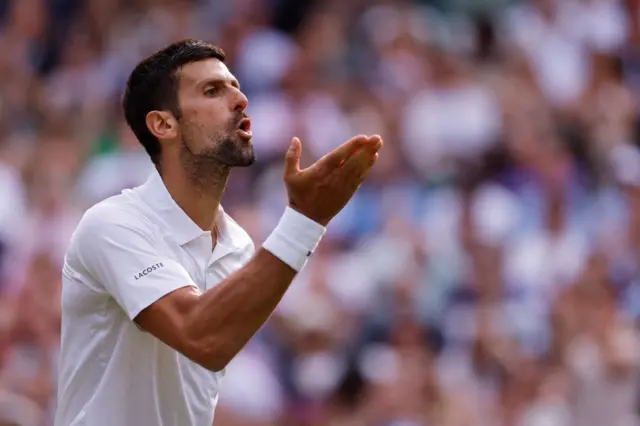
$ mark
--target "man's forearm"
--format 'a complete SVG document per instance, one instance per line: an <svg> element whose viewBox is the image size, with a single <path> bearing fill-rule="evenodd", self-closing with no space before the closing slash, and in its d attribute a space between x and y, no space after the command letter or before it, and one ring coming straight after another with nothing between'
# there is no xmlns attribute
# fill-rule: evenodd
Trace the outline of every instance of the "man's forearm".
<svg viewBox="0 0 640 426"><path fill-rule="evenodd" d="M185 326L185 332L195 348L195 361L214 371L220 371L239 352L266 321L282 298L296 274L295 270L261 247L252 259L242 268L231 275L217 286L202 294L194 307L190 310Z"/></svg>
<svg viewBox="0 0 640 426"><path fill-rule="evenodd" d="M195 362L210 370L219 371L241 350L268 318L282 298L295 276L296 272L301 270L319 243L326 230L324 226L315 222L304 215L288 207L273 231L250 261L210 290L200 293L195 286L186 284L170 292L142 310L134 319L138 326Z"/></svg>

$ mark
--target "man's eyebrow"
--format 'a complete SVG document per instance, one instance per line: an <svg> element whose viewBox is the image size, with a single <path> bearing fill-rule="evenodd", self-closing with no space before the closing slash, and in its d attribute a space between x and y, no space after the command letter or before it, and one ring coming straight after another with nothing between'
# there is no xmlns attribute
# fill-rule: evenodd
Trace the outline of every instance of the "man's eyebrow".
<svg viewBox="0 0 640 426"><path fill-rule="evenodd" d="M240 85L238 81L235 79L227 79L220 77L222 78L212 78L205 80L198 85L199 86L204 87L221 83L228 83L230 84L237 89L240 89Z"/></svg>

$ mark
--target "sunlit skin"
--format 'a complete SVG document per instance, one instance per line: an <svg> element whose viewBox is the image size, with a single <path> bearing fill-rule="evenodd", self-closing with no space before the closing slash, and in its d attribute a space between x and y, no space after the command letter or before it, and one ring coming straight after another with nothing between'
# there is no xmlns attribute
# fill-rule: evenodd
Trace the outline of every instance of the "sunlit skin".
<svg viewBox="0 0 640 426"><path fill-rule="evenodd" d="M250 166L254 161L249 122L245 112L248 101L239 88L239 84L223 63L214 58L189 64L178 70L178 111L151 111L146 118L147 126L161 143L159 170L166 186L173 198L192 220L204 230L211 230L212 245L216 246L215 218L231 167ZM161 298L140 312L135 320L140 327L209 370L220 371L241 350L274 310L297 273L295 269L261 247L249 262L213 288L203 293L193 286L182 287ZM343 208L373 167L383 143L380 137L359 135L324 156L307 169L300 169L301 141L294 137L285 156L283 179L286 184L290 207L324 227Z"/></svg>
<svg viewBox="0 0 640 426"><path fill-rule="evenodd" d="M68 343L61 345L61 388L56 421L68 424L83 420L97 425L114 412L120 423L137 424L151 418L155 424L186 424L210 426L216 405L220 377L229 364L265 324L321 240L330 221L346 206L375 165L383 142L380 136L357 135L329 152L308 167L301 169L302 142L294 136L282 160L282 178L289 202L273 234L261 243L254 240L219 207L231 168L249 166L255 162L250 120L246 112L248 102L237 80L220 59L201 59L213 57L225 58L221 50L202 41L186 40L173 44L142 61L131 74L123 100L126 120L159 171L142 190L134 189L104 203L84 218L67 258L75 262L63 276L71 290L63 295L63 309L73 309L62 326ZM93 308L100 310L98 316L88 307L85 293L74 290L85 286L84 277L99 287ZM93 317L108 329L109 333L93 337L91 328L74 326ZM105 367L99 360L106 355L114 361Z"/></svg>
<svg viewBox="0 0 640 426"><path fill-rule="evenodd" d="M249 102L240 89L240 84L224 63L215 58L187 64L178 70L178 103L181 114L177 117L169 111L151 111L146 118L147 125L163 146L159 167L165 184L179 206L203 229L213 230L214 220L228 177L230 168L250 166L255 160L250 123L245 110Z"/></svg>

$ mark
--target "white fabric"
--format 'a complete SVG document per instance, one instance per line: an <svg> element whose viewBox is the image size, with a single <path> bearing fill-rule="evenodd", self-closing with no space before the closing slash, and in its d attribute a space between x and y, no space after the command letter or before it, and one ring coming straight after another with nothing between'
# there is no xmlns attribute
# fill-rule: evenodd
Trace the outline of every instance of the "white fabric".
<svg viewBox="0 0 640 426"><path fill-rule="evenodd" d="M276 422L285 407L285 401L281 386L276 375L277 371L270 360L270 353L268 348L256 347L247 347L234 358L227 368L228 372L221 394L220 405L243 419L249 419L261 422Z"/></svg>
<svg viewBox="0 0 640 426"><path fill-rule="evenodd" d="M579 13L574 10L568 14L560 12L570 10L568 4L573 2L567 1L561 11L556 11L553 18L548 19L534 6L529 4L517 5L506 14L506 30L509 34L508 39L525 52L542 91L552 105L561 107L570 105L580 99L589 82L591 69L590 65L589 48L575 34L578 29L567 29L565 24L568 19L575 22L581 22ZM587 39L586 33L583 38Z"/></svg>
<svg viewBox="0 0 640 426"><path fill-rule="evenodd" d="M215 286L231 273L244 265L254 253L254 246L246 232L221 210L217 221L219 232L217 243L213 252L211 233L202 231L174 201L156 172L145 184L99 203L87 211L72 238L63 269L61 352L56 426L146 425L169 426L211 426L218 397L219 382L224 372L214 373L208 371L142 330L132 321L139 312L165 295L181 287L194 286L203 291Z"/></svg>
<svg viewBox="0 0 640 426"><path fill-rule="evenodd" d="M264 243L263 247L279 259L298 272L302 269L326 232L326 228L301 214L292 208L287 207L281 219L276 227Z"/></svg>
<svg viewBox="0 0 640 426"><path fill-rule="evenodd" d="M569 35L589 48L598 52L615 54L618 49L623 46L628 36L629 20L622 2L615 0L597 0L585 1L567 0L558 3L558 15L559 26Z"/></svg>
<svg viewBox="0 0 640 426"><path fill-rule="evenodd" d="M0 204L0 240L10 244L18 241L20 237L20 231L23 227L27 204L26 191L20 178L19 171L6 164L0 163L0 199L3 201Z"/></svg>
<svg viewBox="0 0 640 426"><path fill-rule="evenodd" d="M466 83L454 88L430 87L418 93L407 105L404 111L404 119L401 125L406 152L409 153L409 160L421 171L436 170L447 163L442 160L471 158L491 147L497 139L502 125L499 106L494 95L484 87L473 83Z"/></svg>

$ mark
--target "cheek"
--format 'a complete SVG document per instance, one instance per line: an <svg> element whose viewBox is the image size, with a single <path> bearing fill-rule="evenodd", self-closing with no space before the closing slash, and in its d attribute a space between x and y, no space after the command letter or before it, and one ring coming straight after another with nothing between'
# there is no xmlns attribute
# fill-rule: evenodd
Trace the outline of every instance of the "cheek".
<svg viewBox="0 0 640 426"><path fill-rule="evenodd" d="M226 101L222 98L209 98L202 96L203 97L192 98L188 101L183 103L182 107L184 114L188 114L192 117L202 119L210 119L217 116L219 117L229 114L229 109Z"/></svg>
<svg viewBox="0 0 640 426"><path fill-rule="evenodd" d="M204 103L201 108L194 108L192 116L195 122L201 127L213 130L221 130L226 128L232 117L226 108L221 108L218 104Z"/></svg>

